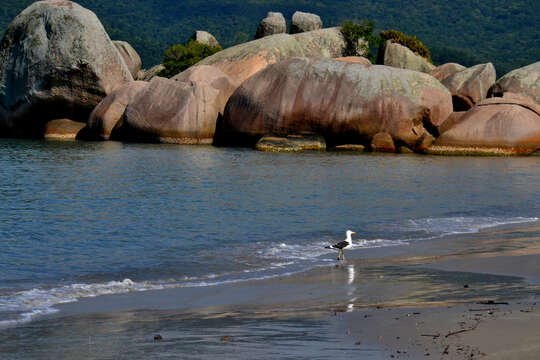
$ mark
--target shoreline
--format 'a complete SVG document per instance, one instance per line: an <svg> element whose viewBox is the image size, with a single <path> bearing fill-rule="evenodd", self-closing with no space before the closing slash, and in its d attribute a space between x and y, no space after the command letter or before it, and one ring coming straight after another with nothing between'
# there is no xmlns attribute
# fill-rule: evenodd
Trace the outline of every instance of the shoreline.
<svg viewBox="0 0 540 360"><path fill-rule="evenodd" d="M533 359L538 352L540 315L536 304L540 297L540 223L519 224L484 230L477 233L453 235L431 241L420 241L401 246L350 251L344 264L317 268L301 273L274 278L205 287L179 288L102 296L56 306L60 311L29 323L0 331L0 354L9 354L15 344L9 341L30 328L50 334L53 343L66 342L72 345L74 350L84 348L89 337L99 347L116 354L118 343L142 342L150 351L156 345L152 339L158 333L181 350L192 336L200 339L193 345L195 350L204 345L239 358L249 358L253 355L251 347L288 332L299 343L306 336L317 337L316 341L306 342L298 357L331 356L344 359L359 353L375 359L402 358L406 359L429 358L460 359L464 358ZM38 350L34 344L18 344L28 355ZM276 340L276 353L289 350ZM272 327L271 332L257 328L262 325Z"/></svg>

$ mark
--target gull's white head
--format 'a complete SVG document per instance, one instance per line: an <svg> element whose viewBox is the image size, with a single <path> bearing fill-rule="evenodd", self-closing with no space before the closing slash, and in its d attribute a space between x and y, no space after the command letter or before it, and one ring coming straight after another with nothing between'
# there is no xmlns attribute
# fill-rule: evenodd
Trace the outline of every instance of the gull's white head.
<svg viewBox="0 0 540 360"><path fill-rule="evenodd" d="M348 230L346 231L347 239L351 239L351 235L353 234L357 234L356 233L350 230Z"/></svg>

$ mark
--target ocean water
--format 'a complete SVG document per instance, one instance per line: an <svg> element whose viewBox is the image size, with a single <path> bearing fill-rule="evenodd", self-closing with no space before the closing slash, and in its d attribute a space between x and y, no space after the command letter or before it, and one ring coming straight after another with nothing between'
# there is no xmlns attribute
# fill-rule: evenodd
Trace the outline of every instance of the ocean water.
<svg viewBox="0 0 540 360"><path fill-rule="evenodd" d="M76 142L53 142L0 139L0 329L25 324L56 311L59 304L102 295L182 287L201 287L295 273L334 263L335 253L323 247L331 242L343 240L346 229L356 230L354 252L369 248L398 246L420 241L433 241L449 234L470 233L503 225L537 222L540 214L540 158L482 158L387 155L317 152L298 154L263 153L245 149L166 145Z"/></svg>

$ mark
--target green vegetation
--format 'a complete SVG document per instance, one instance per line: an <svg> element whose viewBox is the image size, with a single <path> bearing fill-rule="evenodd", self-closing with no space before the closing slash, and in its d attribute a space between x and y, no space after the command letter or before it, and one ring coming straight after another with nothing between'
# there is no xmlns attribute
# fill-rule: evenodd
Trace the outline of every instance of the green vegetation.
<svg viewBox="0 0 540 360"><path fill-rule="evenodd" d="M429 49L420 41L414 36L408 35L396 30L389 30L380 32L380 36L384 41L391 40L396 43L400 44L408 48L416 54L422 56L427 60L432 63Z"/></svg>
<svg viewBox="0 0 540 360"><path fill-rule="evenodd" d="M170 78L183 71L206 57L222 50L221 46L215 46L217 47L207 45L191 39L186 45L176 44L164 52L163 63L165 70L163 70L157 75Z"/></svg>
<svg viewBox="0 0 540 360"><path fill-rule="evenodd" d="M366 57L373 62L375 58L372 53L372 49L376 49L380 43L380 37L373 35L374 28L374 23L368 20L364 20L359 24L350 21L348 21L342 24L340 29L347 43L346 56L353 56L357 55L357 52L364 53ZM358 41L362 39L368 42L366 43Z"/></svg>
<svg viewBox="0 0 540 360"><path fill-rule="evenodd" d="M493 61L500 76L515 68L540 60L539 34L537 29L540 22L540 2L535 0L502 0L480 1L460 0L418 1L372 0L320 0L316 1L296 0L247 0L240 2L236 0L132 0L119 2L104 0L75 0L80 4L96 13L113 40L127 40L141 55L145 69L161 62L163 52L174 44L185 43L196 29L210 31L218 40L222 46L227 47L253 38L260 20L266 16L267 11L281 11L288 20L296 10L312 12L321 16L325 27L336 26L347 20L358 22L363 18L369 18L376 23L375 33L382 29L397 29L409 34L415 34L431 51L431 57L435 63L456 62L469 66L482 62ZM0 0L0 34L4 31L14 17L35 0Z"/></svg>

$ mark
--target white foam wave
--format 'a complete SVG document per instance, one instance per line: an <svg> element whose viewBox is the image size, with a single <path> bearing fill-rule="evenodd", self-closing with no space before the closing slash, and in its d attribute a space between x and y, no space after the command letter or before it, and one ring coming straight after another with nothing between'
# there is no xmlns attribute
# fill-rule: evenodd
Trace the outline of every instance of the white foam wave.
<svg viewBox="0 0 540 360"><path fill-rule="evenodd" d="M334 261L334 254L324 247L337 240L318 239L313 241L306 240L299 244L282 243L278 244L258 243L254 245L257 250L253 252L261 261L261 266L227 273L202 275L157 281L148 281L136 282L129 279L91 284L73 284L51 288L36 288L0 296L0 314L9 314L8 320L0 320L0 327L12 326L31 321L37 317L53 313L59 311L54 307L60 304L75 302L80 299L105 295L183 287L203 287L234 283L251 280L260 280L280 276L285 276ZM404 239L354 239L352 248L357 250L409 244L411 240L426 240L453 234L471 233L498 226L540 221L535 217L521 217L507 218L485 217L446 217L409 220L398 227L405 232L422 232L427 236Z"/></svg>
<svg viewBox="0 0 540 360"><path fill-rule="evenodd" d="M458 234L475 233L487 229L495 227L507 225L529 223L539 221L540 219L536 217L514 217L510 218L496 217L461 217L453 217L431 218L409 220L407 224L404 226L404 230L418 231L422 231L428 234L428 239L436 237Z"/></svg>

